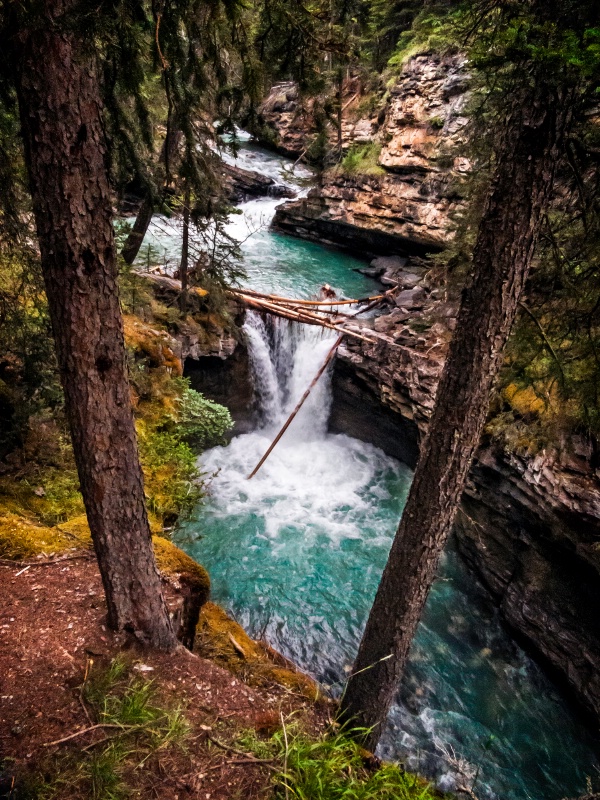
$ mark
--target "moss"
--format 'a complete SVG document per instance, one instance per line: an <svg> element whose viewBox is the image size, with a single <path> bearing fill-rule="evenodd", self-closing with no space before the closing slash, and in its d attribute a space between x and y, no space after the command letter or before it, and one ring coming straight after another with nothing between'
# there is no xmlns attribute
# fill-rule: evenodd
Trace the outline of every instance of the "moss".
<svg viewBox="0 0 600 800"><path fill-rule="evenodd" d="M24 516L8 512L0 515L0 558L15 560L27 559L42 555L50 555L73 549L89 548L92 544L90 529L85 515L78 516L64 523L52 527L40 525ZM210 579L206 570L170 541L154 533L152 539L157 565L163 574L182 576L193 587L204 592L207 598L210 590ZM158 528L155 520L153 527Z"/></svg>
<svg viewBox="0 0 600 800"><path fill-rule="evenodd" d="M178 376L182 375L183 369L182 363L174 348L175 342L166 332L155 328L133 315L126 315L123 319L126 344L138 356L147 357L150 368L164 367L172 374Z"/></svg>
<svg viewBox="0 0 600 800"><path fill-rule="evenodd" d="M197 632L196 648L199 654L214 661L232 672L251 685L266 686L273 683L284 686L294 693L312 701L322 699L319 686L308 676L298 671L293 664L267 645L252 639L241 626L237 623L219 606L209 602L204 605L201 612Z"/></svg>
<svg viewBox="0 0 600 800"><path fill-rule="evenodd" d="M65 551L78 546L77 537L59 527L50 527L39 525L25 517L9 513L0 517L0 558L14 560L25 560L41 555L49 555Z"/></svg>
<svg viewBox="0 0 600 800"><path fill-rule="evenodd" d="M207 601L210 591L210 578L206 570L189 556L170 541L160 536L154 535L152 538L156 560L160 571L167 575L174 575L181 576L189 586L200 593L204 598L203 602Z"/></svg>

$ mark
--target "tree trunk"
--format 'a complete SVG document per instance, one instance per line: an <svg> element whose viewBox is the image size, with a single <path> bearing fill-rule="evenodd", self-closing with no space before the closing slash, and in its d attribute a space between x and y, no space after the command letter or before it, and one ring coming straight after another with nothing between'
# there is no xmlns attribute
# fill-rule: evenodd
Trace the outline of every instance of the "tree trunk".
<svg viewBox="0 0 600 800"><path fill-rule="evenodd" d="M485 422L490 394L533 256L543 210L547 207L552 187L558 149L570 118L568 98L560 98L539 80L513 103L513 112L505 124L503 138L496 152L496 164L474 247L472 284L464 291L456 330L442 375L427 436L422 448L406 507L385 568L341 706L340 719L353 726L370 729L365 742L372 750L376 745L393 698L403 674L412 640L434 577L440 555L449 535L471 462Z"/></svg>
<svg viewBox="0 0 600 800"><path fill-rule="evenodd" d="M95 65L89 54L89 46L68 29L61 32L60 17L73 9L70 0L45 0L38 13L44 18L30 30L21 32L23 47L16 67L19 107L45 284L80 484L107 599L109 627L132 632L141 642L164 650L177 646L153 555L127 377L122 321L120 314L110 192L108 181L100 95Z"/></svg>
<svg viewBox="0 0 600 800"><path fill-rule="evenodd" d="M154 212L154 199L151 191L147 190L133 226L123 247L121 255L128 265L133 264L141 247ZM160 151L159 158L159 165L164 165L166 176L164 181L168 181L169 165L173 162L181 140L181 131L169 129Z"/></svg>
<svg viewBox="0 0 600 800"><path fill-rule="evenodd" d="M183 230L181 260L179 272L181 285L180 302L180 309L182 317L185 318L187 314L188 304L188 272L189 250L189 234L190 212L190 197L189 182L187 179L184 195L183 222Z"/></svg>

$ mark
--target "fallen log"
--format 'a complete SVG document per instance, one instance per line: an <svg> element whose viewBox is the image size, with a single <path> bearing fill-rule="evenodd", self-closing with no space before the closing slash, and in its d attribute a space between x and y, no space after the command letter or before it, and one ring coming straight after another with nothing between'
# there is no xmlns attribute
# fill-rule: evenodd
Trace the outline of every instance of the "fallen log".
<svg viewBox="0 0 600 800"><path fill-rule="evenodd" d="M381 300L398 289L395 287L383 294L357 299L347 299L323 301L317 300L308 300L293 298L287 298L276 295L267 294L244 288L240 290L232 290L234 294L241 293L254 297L263 299L288 305L321 306L354 305L369 303L376 300Z"/></svg>
<svg viewBox="0 0 600 800"><path fill-rule="evenodd" d="M367 337L351 328L345 328L340 325L336 325L328 320L306 311L300 311L256 298L248 297L241 293L236 293L236 296L252 307L288 319L299 322L316 325L352 336L368 343L373 344L373 339Z"/></svg>

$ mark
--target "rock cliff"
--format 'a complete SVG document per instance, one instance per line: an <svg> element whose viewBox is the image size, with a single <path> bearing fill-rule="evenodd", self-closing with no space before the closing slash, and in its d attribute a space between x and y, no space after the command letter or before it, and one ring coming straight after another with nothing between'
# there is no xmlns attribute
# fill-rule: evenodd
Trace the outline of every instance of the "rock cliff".
<svg viewBox="0 0 600 800"><path fill-rule="evenodd" d="M324 173L320 182L306 197L278 207L274 227L297 236L354 248L359 246L368 253L412 253L441 248L450 234L452 216L459 206L461 177L468 170L469 162L455 154L463 136L467 83L464 60L461 56L418 55L408 61L397 81L370 113L364 114L360 86L356 80L349 82L345 89L342 134L343 153L355 153L351 166L344 160ZM275 86L259 111L262 135L281 151L298 157L305 153L316 133L311 108L302 103L293 84ZM330 138L338 134L330 129Z"/></svg>
<svg viewBox="0 0 600 800"><path fill-rule="evenodd" d="M357 81L347 87L342 131L344 152L369 155L349 170L342 164L327 170L308 196L279 206L274 225L289 234L386 257L374 260L370 274L388 284L401 284L394 307L370 324L377 343L349 342L340 348L333 381L334 399L331 427L379 445L383 450L414 465L426 430L451 333L455 326L457 307L413 259L415 255L442 248L452 235L452 217L461 206L460 182L470 165L460 154L465 120L467 77L463 58L422 54L409 59L390 91L366 114ZM506 624L550 667L588 711L600 718L600 623L595 612L600 591L600 481L585 458L543 452L535 456L509 453L488 437L482 442L472 469L454 532L460 552L496 599ZM272 145L296 158L306 151L316 132L312 112L292 84L276 86L261 108L263 130L269 131Z"/></svg>

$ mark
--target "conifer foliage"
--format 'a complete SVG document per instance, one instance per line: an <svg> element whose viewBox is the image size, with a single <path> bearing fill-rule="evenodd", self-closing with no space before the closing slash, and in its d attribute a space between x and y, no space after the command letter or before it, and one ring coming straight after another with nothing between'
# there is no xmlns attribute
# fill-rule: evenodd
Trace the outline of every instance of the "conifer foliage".
<svg viewBox="0 0 600 800"><path fill-rule="evenodd" d="M503 351L517 313L545 217L551 203L559 164L573 132L576 118L585 112L590 96L597 92L600 64L597 37L600 11L593 0L531 0L525 4L502 0L486 0L472 4L461 26L478 34L471 62L485 74L493 71L493 82L484 97L487 104L495 103L496 121L492 151L491 178L476 233L470 268L453 339L437 391L436 401L407 502L342 702L341 718L368 730L366 741L371 748L377 745L389 707L407 662L410 646L435 574L438 560L452 527L470 465L484 425L492 387L502 363Z"/></svg>

